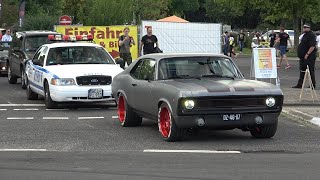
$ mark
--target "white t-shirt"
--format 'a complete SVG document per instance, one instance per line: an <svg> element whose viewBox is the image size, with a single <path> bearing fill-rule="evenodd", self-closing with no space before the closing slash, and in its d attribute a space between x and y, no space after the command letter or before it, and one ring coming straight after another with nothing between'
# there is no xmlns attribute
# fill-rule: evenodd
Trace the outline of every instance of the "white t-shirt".
<svg viewBox="0 0 320 180"><path fill-rule="evenodd" d="M320 47L320 35L318 35L316 39L317 43L317 47Z"/></svg>
<svg viewBox="0 0 320 180"><path fill-rule="evenodd" d="M1 41L12 41L12 37L9 35L5 34L4 36L3 34Z"/></svg>

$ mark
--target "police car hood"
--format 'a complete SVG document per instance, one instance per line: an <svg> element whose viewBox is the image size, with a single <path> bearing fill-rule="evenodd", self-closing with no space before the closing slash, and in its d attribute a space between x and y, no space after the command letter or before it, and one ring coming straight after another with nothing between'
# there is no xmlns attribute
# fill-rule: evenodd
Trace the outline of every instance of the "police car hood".
<svg viewBox="0 0 320 180"><path fill-rule="evenodd" d="M112 76L112 78L124 70L117 65L115 64L78 64L76 65L59 65L47 66L46 69L51 73L56 76L60 78L74 78L80 76L104 75Z"/></svg>

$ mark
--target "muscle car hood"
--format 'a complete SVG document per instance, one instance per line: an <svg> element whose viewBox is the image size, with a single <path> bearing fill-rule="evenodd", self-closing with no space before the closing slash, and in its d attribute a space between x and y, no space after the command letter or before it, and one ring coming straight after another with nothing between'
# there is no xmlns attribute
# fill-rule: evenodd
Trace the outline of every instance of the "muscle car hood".
<svg viewBox="0 0 320 180"><path fill-rule="evenodd" d="M83 64L79 65L60 65L46 66L45 69L49 71L51 73L59 77L60 78L74 78L78 76L82 76L101 75L106 75L114 77L118 74L123 71L118 65L112 64Z"/></svg>
<svg viewBox="0 0 320 180"><path fill-rule="evenodd" d="M182 79L168 80L164 82L164 83L175 87L180 90L181 94L187 96L206 96L237 95L282 95L282 91L276 86L272 84L259 81L240 79L234 79L236 80L228 79L201 78L201 80L197 79Z"/></svg>

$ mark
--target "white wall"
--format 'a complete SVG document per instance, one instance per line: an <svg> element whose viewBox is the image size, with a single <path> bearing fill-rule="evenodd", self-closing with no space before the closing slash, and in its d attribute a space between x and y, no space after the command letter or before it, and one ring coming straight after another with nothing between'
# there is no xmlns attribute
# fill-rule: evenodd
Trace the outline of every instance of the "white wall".
<svg viewBox="0 0 320 180"><path fill-rule="evenodd" d="M146 27L151 26L153 30L153 34L157 36L159 43L160 48L164 53L169 52L169 53L184 52L217 53L221 53L221 28L222 30L221 24L197 23L176 23L168 22L146 21L142 21L142 25L140 29L141 32L140 37L146 34Z"/></svg>

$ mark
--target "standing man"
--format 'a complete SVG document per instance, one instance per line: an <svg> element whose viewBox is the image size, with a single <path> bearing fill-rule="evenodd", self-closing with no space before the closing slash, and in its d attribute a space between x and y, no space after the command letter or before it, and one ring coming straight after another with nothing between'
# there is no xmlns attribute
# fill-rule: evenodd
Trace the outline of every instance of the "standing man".
<svg viewBox="0 0 320 180"><path fill-rule="evenodd" d="M282 63L282 59L283 60L286 62L286 66L285 69L289 69L291 67L289 63L288 64L288 60L286 54L287 50L288 42L289 41L292 48L292 42L289 35L288 34L284 32L284 27L281 27L280 30L279 36L278 38L280 43L279 46L280 52L281 58L280 56L280 61L277 67L280 68Z"/></svg>
<svg viewBox="0 0 320 180"><path fill-rule="evenodd" d="M10 29L7 29L5 35L2 36L1 41L6 41L11 42L12 40L11 33ZM10 46L8 45L10 44L6 43L4 44L3 45L3 46L8 47Z"/></svg>
<svg viewBox="0 0 320 180"><path fill-rule="evenodd" d="M238 41L240 53L241 55L244 47L245 37L245 33L243 33L243 30L241 30L238 36Z"/></svg>
<svg viewBox="0 0 320 180"><path fill-rule="evenodd" d="M224 31L226 32L222 35L223 41L223 51L224 55L228 56L229 48L230 44L229 39L229 35L228 31Z"/></svg>
<svg viewBox="0 0 320 180"><path fill-rule="evenodd" d="M273 29L270 35L269 34L270 42L270 48L274 47L275 42L276 38L276 34Z"/></svg>
<svg viewBox="0 0 320 180"><path fill-rule="evenodd" d="M141 56L142 47L143 49L143 53L144 55L154 53L156 53L155 47L155 45L157 49L158 47L159 49L158 40L156 36L152 34L152 28L150 27L147 28L147 33L146 35L142 37L139 49L139 53Z"/></svg>
<svg viewBox="0 0 320 180"><path fill-rule="evenodd" d="M309 67L310 73L313 86L316 87L315 74L315 62L317 54L316 41L316 37L314 33L310 30L310 24L304 24L303 28L304 34L301 40L301 42L298 46L298 56L300 60L299 62L300 68L300 76L297 85L292 87L293 88L302 88L303 80L304 80L305 72L307 68L308 65Z"/></svg>
<svg viewBox="0 0 320 180"><path fill-rule="evenodd" d="M119 38L119 47L120 59L121 57L124 61L124 63L127 63L128 67L132 62L132 58L130 50L130 47L133 45L135 45L135 41L134 41L133 37L129 36L130 29L127 27L125 27L124 30L124 35L121 35Z"/></svg>

